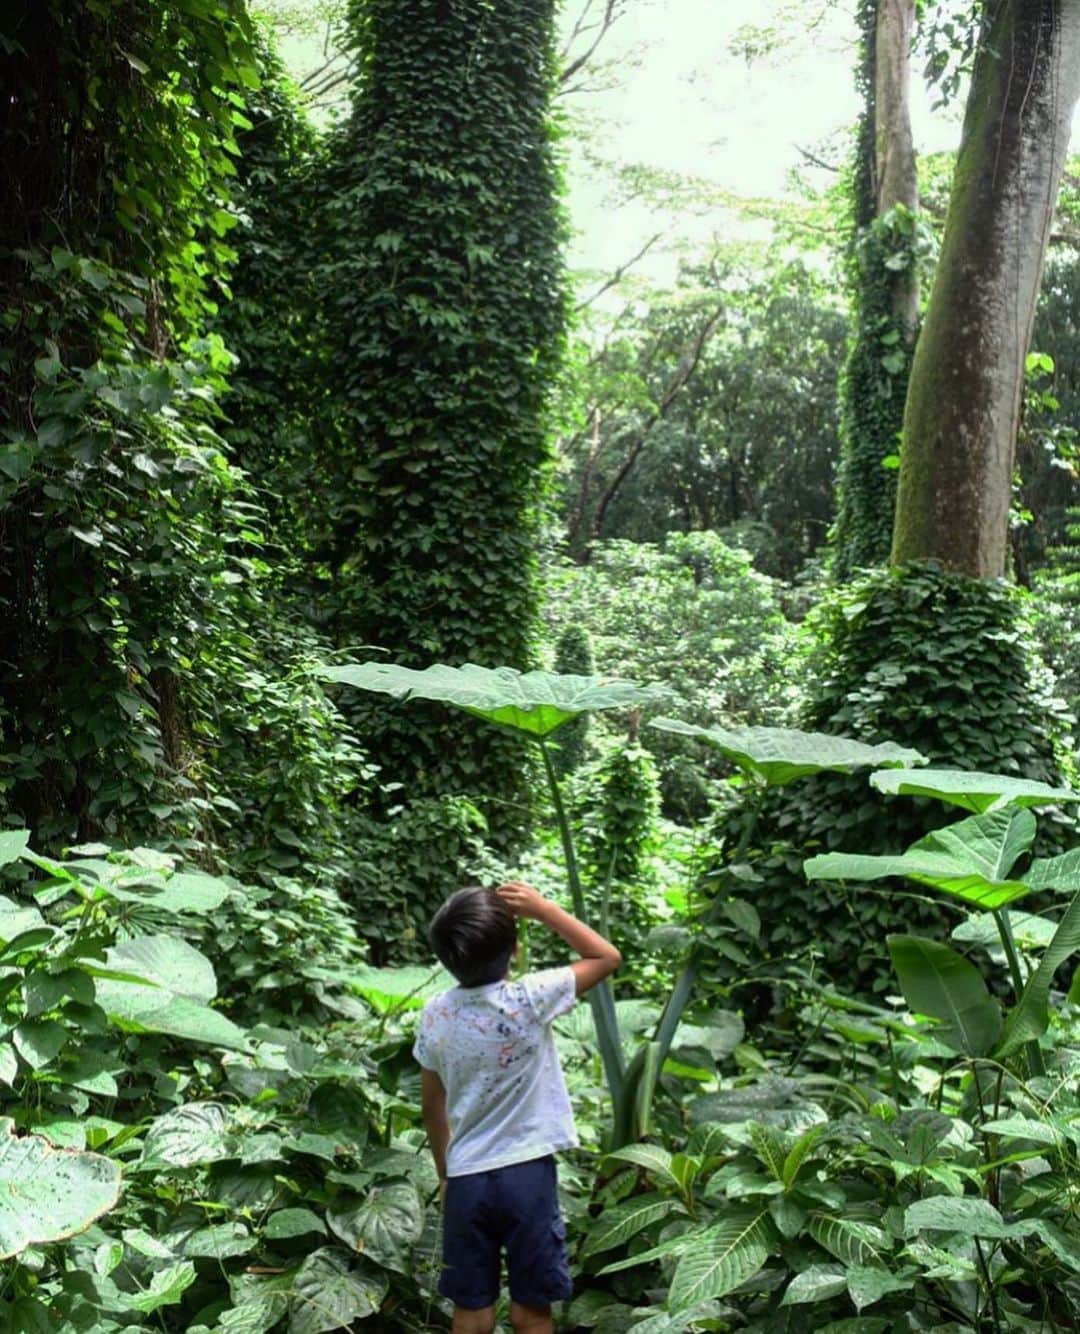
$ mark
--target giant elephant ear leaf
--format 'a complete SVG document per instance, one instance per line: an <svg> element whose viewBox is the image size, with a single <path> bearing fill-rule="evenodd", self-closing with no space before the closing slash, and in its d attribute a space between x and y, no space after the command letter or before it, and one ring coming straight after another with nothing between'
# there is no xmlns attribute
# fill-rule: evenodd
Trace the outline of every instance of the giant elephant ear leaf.
<svg viewBox="0 0 1080 1334"><path fill-rule="evenodd" d="M955 896L977 908L995 910L1029 893L1029 885L1009 876L1018 858L1032 846L1036 827L1035 818L1028 810L1008 808L969 818L929 834L900 854L874 855L832 853L813 857L804 863L804 872L810 880L871 881L889 877L906 878Z"/></svg>
<svg viewBox="0 0 1080 1334"><path fill-rule="evenodd" d="M1080 801L1080 794L1037 781L977 771L934 769L885 769L870 776L870 783L885 794L929 797L960 807L976 814L1006 806L1025 807L1044 805L1067 801Z"/></svg>
<svg viewBox="0 0 1080 1334"><path fill-rule="evenodd" d="M0 1259L10 1259L33 1245L41 1245L68 1238L82 1231L118 1203L121 1179L120 1165L102 1155L74 1150L56 1149L39 1135L14 1136L14 1121L0 1118Z"/></svg>
<svg viewBox="0 0 1080 1334"><path fill-rule="evenodd" d="M417 699L441 702L461 709L483 719L536 738L545 738L565 723L585 712L638 706L667 698L671 692L660 686L638 686L634 682L600 676L563 675L540 671L520 672L510 667L486 668L469 663L458 668L439 664L420 671L393 664L374 661L365 663L322 668L319 674L323 679L391 695L399 699Z"/></svg>
<svg viewBox="0 0 1080 1334"><path fill-rule="evenodd" d="M825 771L850 771L893 763L909 767L925 761L917 751L886 743L871 745L845 737L774 727L744 727L728 729L691 725L669 717L651 720L650 725L664 731L702 739L722 752L740 768L770 786L782 786L801 778Z"/></svg>

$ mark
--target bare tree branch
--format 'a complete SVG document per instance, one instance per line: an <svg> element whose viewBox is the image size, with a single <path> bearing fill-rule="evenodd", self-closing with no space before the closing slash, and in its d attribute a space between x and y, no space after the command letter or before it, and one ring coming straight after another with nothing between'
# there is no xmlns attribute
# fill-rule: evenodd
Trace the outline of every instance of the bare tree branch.
<svg viewBox="0 0 1080 1334"><path fill-rule="evenodd" d="M691 346L684 355L666 387L654 414L636 436L622 463L601 497L594 514L590 532L590 543L599 540L607 510L635 465L656 425L666 419L679 395L697 372L706 345L724 313L724 306L719 304L699 328ZM583 555L584 560L588 559L587 550Z"/></svg>
<svg viewBox="0 0 1080 1334"><path fill-rule="evenodd" d="M622 15L626 0L605 0L603 15L599 23L588 28L576 27L575 31L577 36L586 31L596 31L596 35L585 51L573 60L560 72L559 81L560 88L565 85L583 68L587 65L613 25ZM582 21L591 9L591 0L581 17Z"/></svg>
<svg viewBox="0 0 1080 1334"><path fill-rule="evenodd" d="M636 254L615 269L609 277L594 291L587 297L577 303L574 307L575 311L581 311L589 307L605 292L617 284L628 271L645 256L655 243L665 235L665 231L660 231L651 236Z"/></svg>
<svg viewBox="0 0 1080 1334"><path fill-rule="evenodd" d="M810 164L821 169L834 173L838 173L841 169L837 165L831 164L796 143L794 146L801 156Z"/></svg>

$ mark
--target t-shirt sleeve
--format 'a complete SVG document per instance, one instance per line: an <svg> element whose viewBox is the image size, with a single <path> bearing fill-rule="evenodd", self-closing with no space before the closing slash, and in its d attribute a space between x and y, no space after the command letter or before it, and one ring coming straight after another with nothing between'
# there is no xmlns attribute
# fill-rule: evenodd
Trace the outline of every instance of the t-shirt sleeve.
<svg viewBox="0 0 1080 1334"><path fill-rule="evenodd" d="M548 1024L572 1008L576 1000L576 980L571 966L563 966L526 975L522 981L527 996L535 1014L542 1023Z"/></svg>
<svg viewBox="0 0 1080 1334"><path fill-rule="evenodd" d="M426 1006L421 1013L412 1052L413 1058L424 1068L438 1072L438 1065L436 1053L437 1045L434 1040L434 1017Z"/></svg>

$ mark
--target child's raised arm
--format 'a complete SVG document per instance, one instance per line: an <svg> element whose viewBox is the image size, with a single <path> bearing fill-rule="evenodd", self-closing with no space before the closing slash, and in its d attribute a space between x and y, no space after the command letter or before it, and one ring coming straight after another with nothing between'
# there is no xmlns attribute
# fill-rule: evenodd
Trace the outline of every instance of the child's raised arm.
<svg viewBox="0 0 1080 1334"><path fill-rule="evenodd" d="M541 922L557 933L582 958L570 966L574 972L576 994L580 996L616 971L622 962L621 954L608 940L525 883L514 881L500 886L497 891L516 915Z"/></svg>

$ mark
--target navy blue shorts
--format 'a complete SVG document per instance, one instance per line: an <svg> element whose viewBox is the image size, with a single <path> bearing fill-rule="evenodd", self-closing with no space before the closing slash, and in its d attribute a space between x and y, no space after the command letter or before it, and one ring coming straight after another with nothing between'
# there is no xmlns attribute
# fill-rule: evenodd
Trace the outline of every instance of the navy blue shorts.
<svg viewBox="0 0 1080 1334"><path fill-rule="evenodd" d="M437 1289L461 1308L480 1309L496 1304L500 1287L500 1254L506 1250L511 1299L525 1306L544 1307L571 1296L572 1287L566 1252L565 1228L558 1205L555 1157L550 1156L488 1171L448 1178L443 1223L443 1269Z"/></svg>

